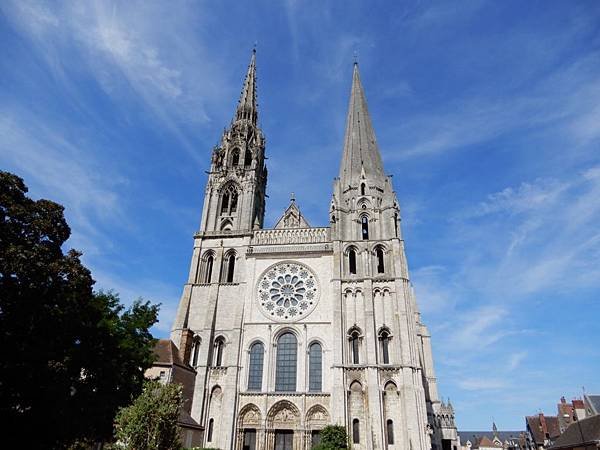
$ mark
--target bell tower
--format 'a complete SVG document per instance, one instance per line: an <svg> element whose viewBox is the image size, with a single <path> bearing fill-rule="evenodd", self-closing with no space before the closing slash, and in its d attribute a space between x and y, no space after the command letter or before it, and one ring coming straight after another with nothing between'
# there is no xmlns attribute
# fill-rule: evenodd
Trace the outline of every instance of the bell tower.
<svg viewBox="0 0 600 450"><path fill-rule="evenodd" d="M367 106L366 99L359 75L358 64L354 63L353 78L346 127L344 147L339 176L335 181L333 195L330 208L330 221L333 239L344 241L362 241L401 239L399 225L399 209L391 178L385 174Z"/></svg>
<svg viewBox="0 0 600 450"><path fill-rule="evenodd" d="M247 73L234 117L228 129L224 130L220 142L213 150L200 228L200 232L208 232L212 234L249 231L262 228L265 209L265 195L267 179L267 171L264 161L265 139L258 125L258 117L256 87L256 51L253 50Z"/></svg>

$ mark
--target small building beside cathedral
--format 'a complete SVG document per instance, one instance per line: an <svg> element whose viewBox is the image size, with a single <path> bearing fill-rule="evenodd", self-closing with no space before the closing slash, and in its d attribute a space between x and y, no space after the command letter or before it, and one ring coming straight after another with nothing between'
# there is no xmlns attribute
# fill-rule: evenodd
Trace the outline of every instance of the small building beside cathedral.
<svg viewBox="0 0 600 450"><path fill-rule="evenodd" d="M357 67L354 63L348 114L340 168L331 193L327 227L311 227L294 198L273 229L263 228L268 171L265 162L265 138L259 126L256 93L256 56L253 52L234 119L212 154L199 231L195 235L189 278L185 285L170 337L184 365L195 373L189 387L189 415L203 432L202 446L229 450L308 450L319 442L321 429L331 423L345 426L353 450L455 450L459 447L452 406L439 401L429 333L421 318L410 278L400 225L400 209L390 176L385 173Z"/></svg>

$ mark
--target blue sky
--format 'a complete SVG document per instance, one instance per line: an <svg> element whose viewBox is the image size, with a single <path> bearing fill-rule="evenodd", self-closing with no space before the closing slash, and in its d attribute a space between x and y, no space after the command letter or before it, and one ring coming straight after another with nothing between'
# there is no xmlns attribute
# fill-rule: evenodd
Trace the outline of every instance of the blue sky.
<svg viewBox="0 0 600 450"><path fill-rule="evenodd" d="M600 298L600 2L594 1L338 2L86 2L3 2L0 6L0 167L23 176L34 198L50 198L63 204L73 232L69 245L84 252L84 262L92 269L98 287L116 289L127 304L139 296L164 303L155 335L166 337L189 266L193 233L198 228L210 153L233 114L252 47L257 41L260 120L267 139L269 177L266 225L271 227L294 192L311 225L326 225L332 179L338 171L354 51L358 53L361 75L387 173L394 175L411 273L424 319L431 329L441 394L454 403L459 429L489 429L493 417L500 429L523 429L525 416L543 410L550 415L561 395L571 398L585 391L600 393Z"/></svg>

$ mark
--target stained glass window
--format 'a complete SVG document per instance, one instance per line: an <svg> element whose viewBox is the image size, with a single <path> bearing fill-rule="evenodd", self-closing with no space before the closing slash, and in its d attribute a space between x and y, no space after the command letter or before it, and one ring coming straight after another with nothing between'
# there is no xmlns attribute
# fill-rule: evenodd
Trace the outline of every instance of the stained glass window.
<svg viewBox="0 0 600 450"><path fill-rule="evenodd" d="M309 391L322 391L322 349L320 343L312 343L309 349Z"/></svg>
<svg viewBox="0 0 600 450"><path fill-rule="evenodd" d="M288 332L283 334L279 337L277 345L276 374L275 391L296 391L297 343L296 337L293 334Z"/></svg>
<svg viewBox="0 0 600 450"><path fill-rule="evenodd" d="M248 390L253 390L260 391L262 388L263 362L264 356L264 348L261 342L257 342L252 345L250 351L249 373L248 386Z"/></svg>

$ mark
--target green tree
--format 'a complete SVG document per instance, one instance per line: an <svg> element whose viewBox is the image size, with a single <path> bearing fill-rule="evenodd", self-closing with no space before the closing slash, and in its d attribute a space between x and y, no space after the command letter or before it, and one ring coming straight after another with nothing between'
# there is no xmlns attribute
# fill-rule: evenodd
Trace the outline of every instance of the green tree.
<svg viewBox="0 0 600 450"><path fill-rule="evenodd" d="M34 448L62 448L77 440L101 440L111 437L113 420L118 408L127 404L142 390L144 370L151 365L154 340L148 330L157 321L158 307L139 300L125 310L115 293L93 292L93 280L90 272L80 261L81 254L73 250L63 253L62 246L70 235L70 229L64 217L62 206L47 200L32 200L26 196L27 188L22 179L9 173L0 171L0 349L0 422L9 433L4 434L4 445L11 449L24 441Z"/></svg>
<svg viewBox="0 0 600 450"><path fill-rule="evenodd" d="M125 450L181 450L180 433L177 423L178 416L183 403L182 387L178 384L168 384L164 385L156 381L147 381L141 395L135 400L131 406L121 409L117 415L115 427L115 436L119 445L123 445Z"/></svg>
<svg viewBox="0 0 600 450"><path fill-rule="evenodd" d="M314 447L313 450L331 450L344 449L348 447L348 438L345 427L338 425L328 425L321 430L320 435L321 440L320 444Z"/></svg>

